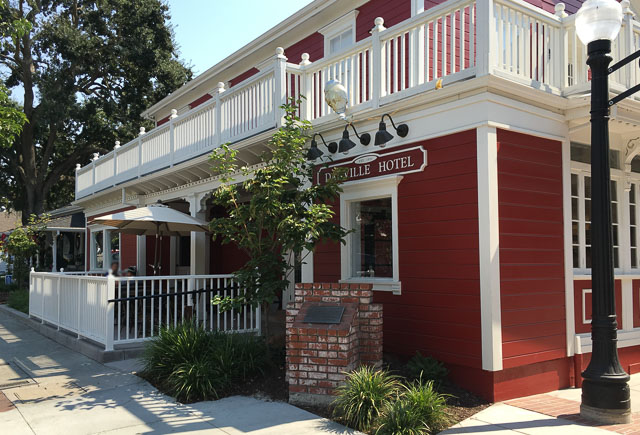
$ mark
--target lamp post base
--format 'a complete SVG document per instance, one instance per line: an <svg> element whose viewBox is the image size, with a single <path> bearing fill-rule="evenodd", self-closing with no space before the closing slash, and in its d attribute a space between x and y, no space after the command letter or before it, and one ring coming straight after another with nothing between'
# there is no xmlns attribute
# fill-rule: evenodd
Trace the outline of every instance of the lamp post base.
<svg viewBox="0 0 640 435"><path fill-rule="evenodd" d="M628 376L626 374L618 379L601 382L584 379L582 387L582 401L580 411L582 417L605 424L622 424L631 422L630 395L630 390L627 382Z"/></svg>
<svg viewBox="0 0 640 435"><path fill-rule="evenodd" d="M623 410L615 409L605 409L595 408L582 404L580 405L580 416L584 418L604 424L626 424L631 423L631 413L630 409Z"/></svg>

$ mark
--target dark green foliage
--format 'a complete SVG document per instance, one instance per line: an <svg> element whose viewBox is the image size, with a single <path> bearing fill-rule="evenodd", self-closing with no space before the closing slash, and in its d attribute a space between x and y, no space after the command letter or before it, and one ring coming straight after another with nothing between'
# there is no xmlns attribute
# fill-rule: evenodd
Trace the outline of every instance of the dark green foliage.
<svg viewBox="0 0 640 435"><path fill-rule="evenodd" d="M420 352L416 352L416 354L407 364L406 369L410 378L414 380L419 379L439 381L445 379L448 374L448 369L439 361L431 357L423 357Z"/></svg>
<svg viewBox="0 0 640 435"><path fill-rule="evenodd" d="M419 380L403 387L398 397L384 412L377 422L376 434L385 435L413 435L430 433L434 434L445 428L447 424L446 403L446 396L434 391L432 380L424 383Z"/></svg>
<svg viewBox="0 0 640 435"><path fill-rule="evenodd" d="M222 395L236 382L245 381L261 373L268 363L266 346L262 338L246 334L228 334L206 331L190 321L174 327L162 328L158 336L147 344L143 359L145 364L144 375L178 400L186 402L217 398Z"/></svg>
<svg viewBox="0 0 640 435"><path fill-rule="evenodd" d="M391 374L384 370L380 370L367 366L362 366L347 375L346 382L337 389L338 394L334 404L334 416L348 426L361 431L367 431L373 427L376 420L384 410L388 408L397 397L401 385L398 377Z"/></svg>
<svg viewBox="0 0 640 435"><path fill-rule="evenodd" d="M7 147L0 147L0 203L7 203L26 217L67 203L72 199L75 164L87 164L91 154L111 151L116 140L125 143L135 137L140 126L151 127L153 121L141 119L142 112L191 78L191 71L179 61L169 21L168 5L162 0L86 0L62 1L0 0L0 83L19 94L24 123L20 136ZM19 34L11 34L3 29L5 23L13 23Z"/></svg>
<svg viewBox="0 0 640 435"><path fill-rule="evenodd" d="M330 204L341 192L340 184L344 179L344 170L334 170L332 177L324 184L313 183L314 166L308 162L306 144L311 125L308 121L300 120L296 115L297 108L293 104L282 106L286 114L284 124L273 136L269 142L270 151L261 158L267 165L255 170L240 164L237 158L237 151L225 144L214 151L211 156L212 170L220 175L223 184L211 194L213 203L225 211L224 215L212 219L210 226L215 238L220 239L223 244L233 243L247 254L249 261L235 273L241 287L247 291L237 298L217 298L214 302L224 310L247 303L264 308L274 300L276 295L285 290L296 259L304 262L303 251L311 252L319 241L343 241L347 232L332 220L335 214ZM242 182L237 182L240 175L247 179Z"/></svg>
<svg viewBox="0 0 640 435"><path fill-rule="evenodd" d="M8 306L12 308L20 311L24 313L28 314L29 310L29 290L15 290L10 293L8 299Z"/></svg>

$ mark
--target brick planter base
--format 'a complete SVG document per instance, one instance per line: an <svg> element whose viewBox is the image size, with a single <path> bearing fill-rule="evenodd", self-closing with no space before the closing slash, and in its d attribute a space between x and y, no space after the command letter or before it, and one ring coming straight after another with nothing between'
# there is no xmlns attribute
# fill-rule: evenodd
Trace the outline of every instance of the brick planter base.
<svg viewBox="0 0 640 435"><path fill-rule="evenodd" d="M373 294L370 284L314 284L296 284L294 303L288 304L286 323L287 380L289 384L289 402L300 404L328 404L333 401L336 388L345 381L345 373L354 369L361 364L381 365L382 361L382 304L372 304ZM311 324L303 322L308 308L314 305L342 305L345 309L340 324Z"/></svg>

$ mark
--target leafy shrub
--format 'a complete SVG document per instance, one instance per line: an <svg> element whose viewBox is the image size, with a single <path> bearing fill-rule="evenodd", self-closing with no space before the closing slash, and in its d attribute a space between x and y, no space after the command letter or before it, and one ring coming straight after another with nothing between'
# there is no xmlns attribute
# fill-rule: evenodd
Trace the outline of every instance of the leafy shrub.
<svg viewBox="0 0 640 435"><path fill-rule="evenodd" d="M378 426L376 433L380 435L402 434L411 435L418 434L437 433L446 427L448 417L446 413L446 396L434 391L432 380L422 384L422 379L405 386L403 384L403 390L396 401L389 405L377 422Z"/></svg>
<svg viewBox="0 0 640 435"><path fill-rule="evenodd" d="M219 398L234 382L243 381L262 372L268 361L265 342L262 338L244 334L228 334L207 331L193 322L186 322L173 327L166 327L161 329L158 335L147 344L143 358L144 364L144 375L150 380L180 401L189 402L211 398Z"/></svg>
<svg viewBox="0 0 640 435"><path fill-rule="evenodd" d="M10 284L6 284L5 282L5 278L2 276L0 276L0 292L9 292L13 291L18 290L18 284L14 282Z"/></svg>
<svg viewBox="0 0 640 435"><path fill-rule="evenodd" d="M7 303L9 307L20 311L27 314L29 313L29 291L25 290L16 290L9 293L8 299Z"/></svg>
<svg viewBox="0 0 640 435"><path fill-rule="evenodd" d="M397 376L392 375L384 370L380 370L367 366L363 366L346 375L345 383L337 388L337 397L334 402L334 416L348 426L361 431L368 431L385 408L396 398L401 385Z"/></svg>
<svg viewBox="0 0 640 435"><path fill-rule="evenodd" d="M406 367L410 379L416 380L421 379L439 381L444 379L448 374L448 369L439 361L431 357L423 357L420 352L416 352L415 356L411 358Z"/></svg>

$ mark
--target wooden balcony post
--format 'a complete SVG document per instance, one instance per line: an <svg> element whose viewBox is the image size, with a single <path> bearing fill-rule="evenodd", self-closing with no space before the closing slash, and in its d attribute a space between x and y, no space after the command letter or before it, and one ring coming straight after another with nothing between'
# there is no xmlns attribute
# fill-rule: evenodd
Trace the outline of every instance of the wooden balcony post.
<svg viewBox="0 0 640 435"><path fill-rule="evenodd" d="M383 64L383 60L385 57L384 48L381 43L380 37L380 33L386 29L384 26L384 19L381 17L377 17L374 21L374 26L370 33L372 36L372 104L374 108L379 107L379 99L384 95L382 87L385 82L385 67Z"/></svg>
<svg viewBox="0 0 640 435"><path fill-rule="evenodd" d="M222 102L221 97L225 90L225 84L222 82L218 82L217 85L211 93L210 93L215 100L214 116L214 120L215 124L214 129L215 138L214 143L221 144L224 142L223 135L225 130L223 128L223 123Z"/></svg>
<svg viewBox="0 0 640 435"><path fill-rule="evenodd" d="M417 28L410 31L410 46L411 48L409 56L409 87L414 87L424 83L424 58L425 54L424 45L424 26L420 26Z"/></svg>
<svg viewBox="0 0 640 435"><path fill-rule="evenodd" d="M479 76L491 74L495 64L495 56L498 52L498 48L495 39L495 30L494 5L493 0L476 0L476 30L477 38L476 42L477 64L477 68L476 75Z"/></svg>
<svg viewBox="0 0 640 435"><path fill-rule="evenodd" d="M95 162L97 161L99 157L99 153L93 153L93 158L91 164L92 177L92 181L91 192L95 192L96 175L95 170Z"/></svg>
<svg viewBox="0 0 640 435"><path fill-rule="evenodd" d="M75 178L74 176L75 183L75 195L76 201L78 198L78 177L79 177L78 173L81 168L81 164L77 163L75 169Z"/></svg>
<svg viewBox="0 0 640 435"><path fill-rule="evenodd" d="M114 169L113 174L114 179L113 180L113 186L115 186L116 185L118 172L117 165L118 161L117 156L118 149L120 148L120 141L115 141L115 144L113 154L113 159L114 163L113 165Z"/></svg>
<svg viewBox="0 0 640 435"><path fill-rule="evenodd" d="M114 336L114 323L115 319L114 312L114 306L115 302L109 302L107 301L115 299L115 278L110 271L107 277L107 290L106 299L104 302L106 310L105 340L105 351L111 351L115 348L113 346Z"/></svg>
<svg viewBox="0 0 640 435"><path fill-rule="evenodd" d="M173 167L174 163L175 140L174 133L174 119L178 117L177 109L171 109L171 113L169 121L170 148L170 167Z"/></svg>
<svg viewBox="0 0 640 435"><path fill-rule="evenodd" d="M137 140L138 144L138 168L137 166L138 172L138 177L139 179L141 175L142 159L142 142L141 137L146 133L144 127L140 127L140 130L139 135Z"/></svg>
<svg viewBox="0 0 640 435"><path fill-rule="evenodd" d="M281 108L281 106L287 103L286 97L286 92L287 88L286 83L286 63L287 59L284 53L284 49L281 47L277 47L276 50L274 73L275 88L274 109L276 127L280 127L283 123L284 112Z"/></svg>
<svg viewBox="0 0 640 435"><path fill-rule="evenodd" d="M311 120L313 115L312 104L313 93L312 86L312 74L306 72L306 68L312 63L309 59L310 57L308 53L303 53L301 56L302 61L298 64L301 66L301 80L302 88L300 94L306 98L301 103L301 110L300 117L304 120Z"/></svg>
<svg viewBox="0 0 640 435"><path fill-rule="evenodd" d="M569 86L569 73L568 69L569 61L568 28L564 25L564 20L568 15L565 11L565 3L557 3L555 6L555 15L560 19L562 24L559 30L559 34L554 49L560 54L557 66L556 67L556 82L559 84L561 91Z"/></svg>

